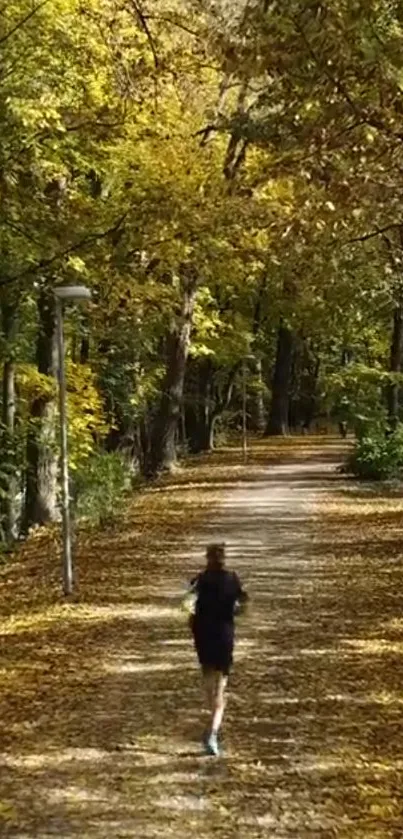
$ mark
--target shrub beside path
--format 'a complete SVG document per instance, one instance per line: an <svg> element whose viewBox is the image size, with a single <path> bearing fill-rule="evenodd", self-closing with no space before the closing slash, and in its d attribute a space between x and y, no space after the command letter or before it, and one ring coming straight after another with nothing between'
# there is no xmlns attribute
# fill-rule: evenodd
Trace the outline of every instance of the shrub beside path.
<svg viewBox="0 0 403 839"><path fill-rule="evenodd" d="M402 694L403 649L401 516L403 504L399 494L379 497L347 486L334 469L341 452L335 441L304 441L256 445L246 466L235 449L187 465L178 475L140 494L115 528L107 532L81 534L77 559L80 575L77 602L65 606L60 600L57 549L54 534L39 533L23 547L18 558L3 569L0 585L2 659L0 701L2 754L0 762L0 835L26 839L54 837L164 839L245 839L332 839L397 839L403 832L401 789L403 763ZM203 725L199 679L184 619L176 606L185 581L201 564L204 545L212 539L226 539L230 560L251 593L252 607L238 627L238 651L224 733L225 758L216 760L203 756L198 739Z"/></svg>

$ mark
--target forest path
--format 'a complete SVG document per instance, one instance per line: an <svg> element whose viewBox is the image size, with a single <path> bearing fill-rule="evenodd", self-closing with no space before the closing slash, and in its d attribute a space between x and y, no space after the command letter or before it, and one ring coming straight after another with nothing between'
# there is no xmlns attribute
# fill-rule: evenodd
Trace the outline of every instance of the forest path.
<svg viewBox="0 0 403 839"><path fill-rule="evenodd" d="M397 755L388 763L375 747L376 733L402 742L396 707L375 699L373 673L354 642L360 633L354 625L354 603L349 614L341 603L338 570L332 559L332 544L317 543L315 514L341 483L335 472L338 447L332 443L288 449L270 464L265 449L255 452L250 466L234 465L234 453L193 468L191 484L185 475L147 492L146 502L155 508L144 536L144 517L138 512L117 533L92 538L91 546L81 545L82 602L72 607L49 608L36 623L12 622L4 637L14 646L14 668L9 667L10 692L5 701L5 750L1 760L0 835L30 839L58 836L85 839L132 837L139 839L257 839L360 838L397 836L401 813L394 811L393 790L401 768ZM227 541L229 562L239 573L252 598L249 614L239 622L236 660L223 736L225 756L217 760L203 756L200 743L203 720L199 677L185 622L176 606L185 582L202 563L205 543L218 539ZM213 510L188 538L181 538L180 517L197 504ZM162 503L166 518L165 529L154 522ZM18 681L28 669L30 678L18 688ZM392 786L384 799L384 776ZM341 535L336 527L331 542Z"/></svg>

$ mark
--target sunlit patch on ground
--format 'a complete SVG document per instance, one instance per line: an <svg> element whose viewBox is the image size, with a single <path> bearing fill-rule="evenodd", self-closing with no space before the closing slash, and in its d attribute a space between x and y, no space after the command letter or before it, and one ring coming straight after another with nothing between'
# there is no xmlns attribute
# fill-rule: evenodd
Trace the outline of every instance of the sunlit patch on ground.
<svg viewBox="0 0 403 839"><path fill-rule="evenodd" d="M111 673L139 673L154 672L179 671L183 670L183 664L167 661L163 662L159 661L141 662L127 662L117 662L116 664L108 663L105 664L105 671Z"/></svg>
<svg viewBox="0 0 403 839"><path fill-rule="evenodd" d="M22 767L27 769L56 768L75 761L82 763L93 763L103 761L110 759L110 754L99 749L87 749L74 748L61 751L55 751L46 753L20 754L15 755L7 753L0 756L0 765L12 768Z"/></svg>

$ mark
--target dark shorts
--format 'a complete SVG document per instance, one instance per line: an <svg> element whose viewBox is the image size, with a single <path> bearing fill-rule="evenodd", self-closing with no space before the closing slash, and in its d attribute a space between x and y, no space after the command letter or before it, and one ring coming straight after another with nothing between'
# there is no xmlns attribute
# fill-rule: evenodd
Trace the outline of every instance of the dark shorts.
<svg viewBox="0 0 403 839"><path fill-rule="evenodd" d="M192 627L195 646L199 662L203 670L214 670L222 673L228 675L233 663L234 635L234 626L233 622L214 622L202 620L196 616L193 621Z"/></svg>

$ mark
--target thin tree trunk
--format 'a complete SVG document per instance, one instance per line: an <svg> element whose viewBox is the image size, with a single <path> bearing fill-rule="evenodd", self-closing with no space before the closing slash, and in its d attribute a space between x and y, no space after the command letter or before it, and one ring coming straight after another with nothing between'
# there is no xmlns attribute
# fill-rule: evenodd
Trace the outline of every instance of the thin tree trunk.
<svg viewBox="0 0 403 839"><path fill-rule="evenodd" d="M86 315L82 320L82 323L80 339L80 350L79 354L80 364L88 364L90 356L90 340L88 328L88 319Z"/></svg>
<svg viewBox="0 0 403 839"><path fill-rule="evenodd" d="M163 471L171 471L176 461L176 441L178 426L181 414L186 367L190 343L190 339L197 288L197 282L195 278L184 283L180 315L178 319L178 325L169 333L167 341L167 354L166 371L162 387L162 394L159 406L152 424L150 439L150 450L146 465L146 474L150 477L154 477Z"/></svg>
<svg viewBox="0 0 403 839"><path fill-rule="evenodd" d="M314 420L318 405L318 382L320 370L320 358L317 358L309 381L309 395L305 403L303 429L305 431L309 431Z"/></svg>
<svg viewBox="0 0 403 839"><path fill-rule="evenodd" d="M252 395L251 406L251 424L252 430L261 433L265 432L267 418L266 417L266 411L264 401L264 390L263 381L262 360L259 358L254 361L255 374L257 385Z"/></svg>
<svg viewBox="0 0 403 839"><path fill-rule="evenodd" d="M17 537L17 503L16 505L18 486L17 474L16 453L15 448L16 444L15 437L15 366L14 361L8 360L4 363L3 374L3 423L5 432L7 436L7 476L6 497L4 501L4 530L7 541L11 541Z"/></svg>
<svg viewBox="0 0 403 839"><path fill-rule="evenodd" d="M214 387L214 367L209 359L208 366L208 373L203 384L203 410L195 416L193 412L191 414L192 421L190 427L192 449L196 454L205 451L213 451L215 447L215 434L218 421L225 411L229 409L233 393L236 378L239 368L239 364L235 365L228 375L228 380L218 393Z"/></svg>
<svg viewBox="0 0 403 839"><path fill-rule="evenodd" d="M390 354L390 371L392 374L401 372L403 341L403 309L401 304L397 304L395 309L393 319L393 324ZM392 431L395 429L399 419L399 397L400 385L396 382L390 382L386 391L386 397L389 429Z"/></svg>
<svg viewBox="0 0 403 839"><path fill-rule="evenodd" d="M56 387L54 394L40 394L33 402L27 442L27 465L25 519L25 529L35 524L44 524L57 518L57 486L58 464ZM38 298L39 328L37 347L37 366L40 373L56 379L58 367L55 307L52 290L43 290Z"/></svg>
<svg viewBox="0 0 403 839"><path fill-rule="evenodd" d="M3 422L9 433L13 435L15 427L15 415L16 411L15 396L15 365L13 360L9 359L5 361L3 371Z"/></svg>
<svg viewBox="0 0 403 839"><path fill-rule="evenodd" d="M210 417L209 434L209 448L212 450L215 444L215 432L218 421L229 408L231 403L237 376L237 375L242 364L238 363L230 370L225 386L221 390L216 400L216 403L213 411Z"/></svg>
<svg viewBox="0 0 403 839"><path fill-rule="evenodd" d="M206 428L206 451L214 451L216 444L216 428L218 421L220 417L220 414L215 414L210 417L209 422Z"/></svg>
<svg viewBox="0 0 403 839"><path fill-rule="evenodd" d="M184 450L187 444L186 425L186 420L184 407L182 402L180 417L180 444Z"/></svg>
<svg viewBox="0 0 403 839"><path fill-rule="evenodd" d="M146 405L144 413L139 422L139 438L141 453L141 471L145 474L149 459L150 447L150 422L148 406Z"/></svg>
<svg viewBox="0 0 403 839"><path fill-rule="evenodd" d="M3 365L3 386L2 419L4 430L4 450L6 468L4 472L5 483L4 487L5 495L3 507L3 515L4 531L7 541L11 541L17 537L17 507L16 500L18 488L15 430L16 406L14 343L16 328L16 307L12 304L4 303L2 307L2 321L4 338L8 349L8 353Z"/></svg>
<svg viewBox="0 0 403 839"><path fill-rule="evenodd" d="M213 451L215 447L215 433L216 427L220 414L211 413L207 418L199 420L192 431L191 446L191 450L195 455L203 452Z"/></svg>
<svg viewBox="0 0 403 839"><path fill-rule="evenodd" d="M284 436L288 434L289 426L289 410L290 390L294 337L292 332L282 321L279 327L276 356L272 384L272 399L269 418L266 433L269 436Z"/></svg>
<svg viewBox="0 0 403 839"><path fill-rule="evenodd" d="M204 358L190 362L187 379L185 414L186 420L186 435L191 452L197 454L210 448L210 434L211 418L213 407L213 393L214 367L210 358Z"/></svg>

